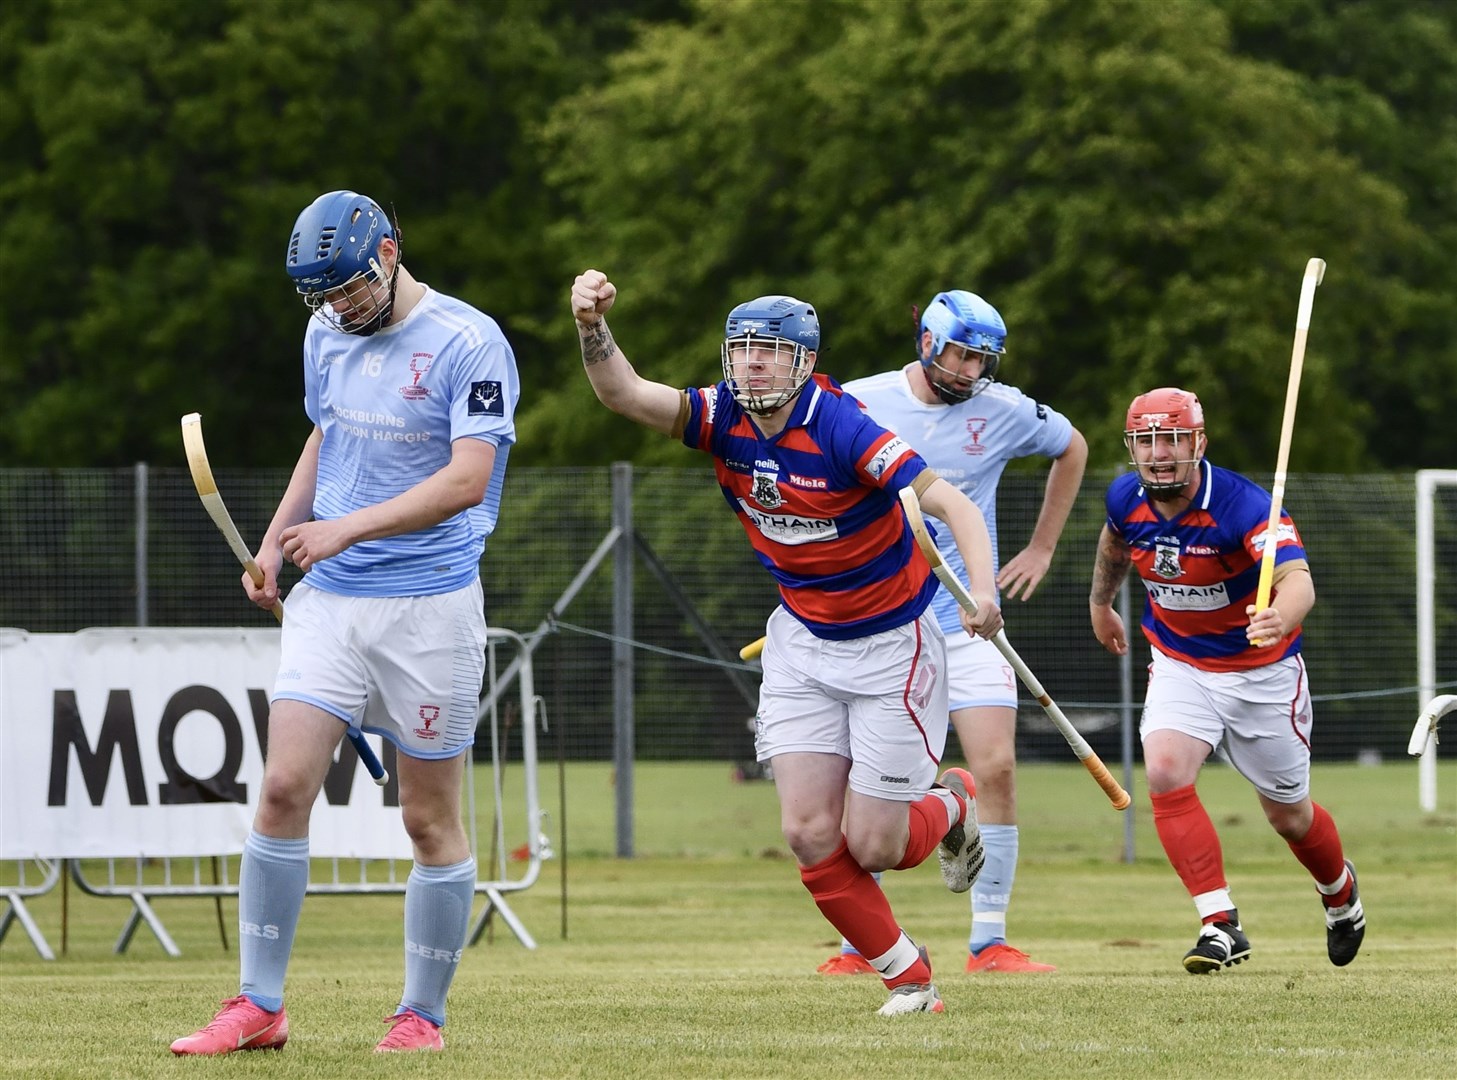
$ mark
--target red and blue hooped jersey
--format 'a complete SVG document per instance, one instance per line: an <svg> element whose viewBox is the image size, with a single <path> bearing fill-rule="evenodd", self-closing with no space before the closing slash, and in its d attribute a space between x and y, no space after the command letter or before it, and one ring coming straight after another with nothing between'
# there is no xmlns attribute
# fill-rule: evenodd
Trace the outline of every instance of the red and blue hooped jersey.
<svg viewBox="0 0 1457 1080"><path fill-rule="evenodd" d="M1240 474L1215 466L1206 459L1201 464L1201 484L1192 504L1173 520L1162 519L1145 495L1136 473L1125 473L1113 481L1106 494L1107 524L1112 532L1130 546L1133 563L1148 593L1141 625L1151 646L1163 653L1206 671L1238 671L1264 666L1301 652L1301 627L1295 627L1284 638L1263 647L1252 645L1244 634L1250 620L1245 609L1255 601L1270 506L1270 494ZM1294 524L1282 507L1277 536L1276 565L1307 557Z"/></svg>
<svg viewBox="0 0 1457 1080"><path fill-rule="evenodd" d="M689 407L682 438L686 446L712 454L722 494L740 520L760 561L776 579L784 607L818 637L835 640L864 637L912 622L927 608L938 586L918 548L898 501L898 492L928 468L923 459L895 434L879 426L828 376L816 374L796 400L787 427L775 437L763 438L723 381L711 387L685 389Z"/></svg>

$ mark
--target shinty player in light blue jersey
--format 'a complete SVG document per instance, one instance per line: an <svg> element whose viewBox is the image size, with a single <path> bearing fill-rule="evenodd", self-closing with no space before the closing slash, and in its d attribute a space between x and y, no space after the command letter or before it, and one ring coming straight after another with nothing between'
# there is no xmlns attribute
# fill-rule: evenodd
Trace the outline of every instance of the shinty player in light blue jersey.
<svg viewBox="0 0 1457 1080"><path fill-rule="evenodd" d="M496 322L463 302L422 286L425 290L402 324L366 337L343 335L317 318L311 320L305 340L305 411L322 433L312 514L318 520L336 520L406 493L449 463L455 439L481 440L495 445L495 459L484 499L451 516L409 532L388 534L357 542L310 568L306 581L314 587L350 596L425 595L452 591L475 581L485 540L496 524L510 443L514 440L512 414L519 390L512 352Z"/></svg>
<svg viewBox="0 0 1457 1080"><path fill-rule="evenodd" d="M936 472L966 494L981 510L991 538L994 562L997 550L996 497L998 482L1008 462L1033 455L1052 459L1041 510L1028 545L998 570L997 586L1026 601L1044 577L1080 486L1088 453L1085 439L1065 416L995 379L1005 351L1006 326L996 309L976 294L957 289L936 295L920 320L916 360L899 369L848 382L843 389L860 400L872 417L910 443ZM977 785L978 811L987 861L971 892L972 920L966 969L971 972L1033 973L1055 970L1007 943L1006 921L1019 849L1015 791L1016 677L991 641L963 633L955 600L942 588L932 604L948 642L951 720ZM819 967L823 974L858 974L867 966L846 941L841 951ZM945 535L937 535L938 548L952 571L966 581L960 553Z"/></svg>
<svg viewBox="0 0 1457 1080"><path fill-rule="evenodd" d="M289 1035L282 988L309 874L308 821L346 724L381 734L396 744L399 800L415 857L404 901L404 990L378 1051L439 1050L446 998L467 935L477 873L461 818L461 787L484 668L485 617L478 565L495 521L520 387L512 351L493 319L418 282L400 262L399 237L379 204L350 190L323 194L301 213L290 236L285 267L312 314L305 340L305 412L314 425L255 559L265 575L261 588L243 578L250 599L267 609L278 599L278 576L285 558L306 572L288 598L262 788L252 830L245 843L239 886L240 989L204 1028L171 1044L175 1055L207 1055L282 1047Z"/></svg>

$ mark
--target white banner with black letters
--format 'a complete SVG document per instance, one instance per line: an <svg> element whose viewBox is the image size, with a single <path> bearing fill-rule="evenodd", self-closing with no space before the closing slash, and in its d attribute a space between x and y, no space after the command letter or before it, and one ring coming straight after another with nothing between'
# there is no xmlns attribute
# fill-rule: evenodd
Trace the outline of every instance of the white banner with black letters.
<svg viewBox="0 0 1457 1080"><path fill-rule="evenodd" d="M153 628L85 630L74 634L36 634L0 628L0 859L200 856L239 853L251 825L260 789L270 696L278 666L279 630ZM348 741L344 740L311 816L310 852L319 857L410 858L410 845L402 824L395 779L382 789L374 784ZM393 775L394 756L369 737Z"/></svg>

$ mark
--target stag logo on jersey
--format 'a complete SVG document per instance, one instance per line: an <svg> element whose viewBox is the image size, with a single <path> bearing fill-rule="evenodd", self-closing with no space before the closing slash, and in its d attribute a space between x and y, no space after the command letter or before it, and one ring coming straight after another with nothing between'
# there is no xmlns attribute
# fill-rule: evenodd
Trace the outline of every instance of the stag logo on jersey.
<svg viewBox="0 0 1457 1080"><path fill-rule="evenodd" d="M1151 601L1166 611L1211 611L1223 609L1229 605L1229 595L1224 581L1208 585L1191 585L1145 581L1146 591Z"/></svg>
<svg viewBox="0 0 1457 1080"><path fill-rule="evenodd" d="M867 464L866 471L872 478L879 480L887 469L899 459L901 455L911 449L903 439L894 436Z"/></svg>
<svg viewBox="0 0 1457 1080"><path fill-rule="evenodd" d="M786 545L795 545L832 540L838 538L838 528L833 520L809 518L793 515L778 515L766 513L756 508L746 500L739 499L740 510L754 526L767 538Z"/></svg>
<svg viewBox="0 0 1457 1080"><path fill-rule="evenodd" d="M492 380L471 383L468 400L468 415L504 416L504 401L500 382Z"/></svg>
<svg viewBox="0 0 1457 1080"><path fill-rule="evenodd" d="M1169 579L1173 579L1182 575L1183 571L1179 560L1180 550L1178 544L1168 544L1160 542L1156 546L1153 567L1153 571L1160 576Z"/></svg>
<svg viewBox="0 0 1457 1080"><path fill-rule="evenodd" d="M420 738L426 740L433 740L439 737L440 732L433 727L439 717L441 710L439 706L433 705L421 705L417 713L423 725L414 729L414 733Z"/></svg>
<svg viewBox="0 0 1457 1080"><path fill-rule="evenodd" d="M777 476L757 471L753 474L753 485L750 497L761 506L769 510L774 510L783 505L784 500L777 483Z"/></svg>
<svg viewBox="0 0 1457 1080"><path fill-rule="evenodd" d="M982 436L985 432L989 419L981 417L970 417L965 422L966 429L971 441L962 447L964 453L974 456L978 456L985 453L986 447L981 441Z"/></svg>
<svg viewBox="0 0 1457 1080"><path fill-rule="evenodd" d="M413 376L410 385L399 387L399 393L407 400L420 400L428 397L430 393L430 388L419 385L421 377L429 372L433 364L435 354L422 352L414 352L408 365Z"/></svg>

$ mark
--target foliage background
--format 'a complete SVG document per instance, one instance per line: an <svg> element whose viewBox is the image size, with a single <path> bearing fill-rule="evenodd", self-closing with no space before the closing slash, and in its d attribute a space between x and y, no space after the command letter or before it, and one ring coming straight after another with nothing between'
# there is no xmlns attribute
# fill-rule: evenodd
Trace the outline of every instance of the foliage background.
<svg viewBox="0 0 1457 1080"><path fill-rule="evenodd" d="M1451 463L1445 421L1457 404L1457 214L1457 7L1434 0L1186 0L1173 5L1111 0L822 0L496 0L10 0L0 21L0 464L53 467L177 461L176 417L202 410L217 459L249 465L291 465L305 434L297 356L305 317L280 266L289 223L319 191L353 186L394 209L416 275L499 318L525 374L518 462L566 467L615 459L682 463L682 450L651 439L598 406L582 376L565 298L573 274L593 264L619 284L616 336L647 374L676 385L711 382L722 317L735 302L764 291L791 291L815 302L825 326L824 368L845 379L909 360L911 308L945 287L973 288L999 306L1011 329L1004 377L1064 411L1089 435L1095 467L1116 465L1125 402L1150 385L1184 383L1206 400L1220 463L1266 471L1275 455L1301 271L1313 254L1330 264L1316 306L1291 466L1296 471L1400 470Z"/></svg>

